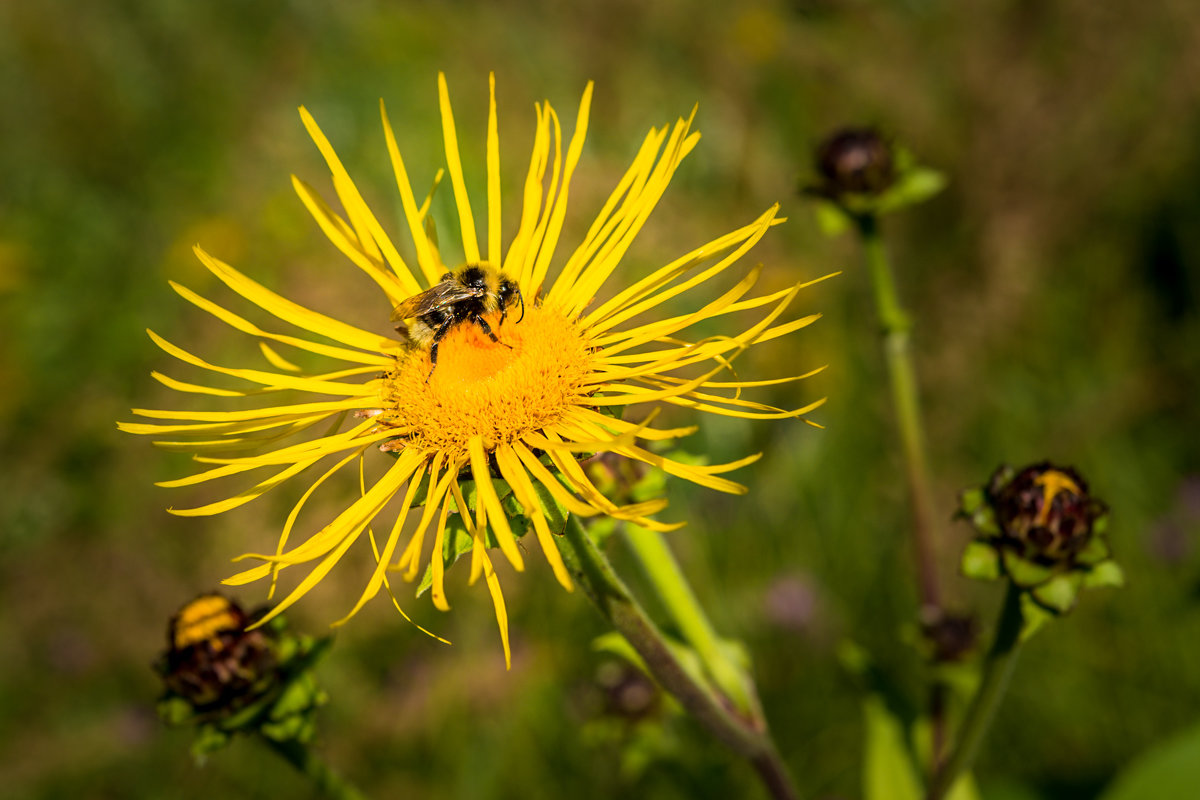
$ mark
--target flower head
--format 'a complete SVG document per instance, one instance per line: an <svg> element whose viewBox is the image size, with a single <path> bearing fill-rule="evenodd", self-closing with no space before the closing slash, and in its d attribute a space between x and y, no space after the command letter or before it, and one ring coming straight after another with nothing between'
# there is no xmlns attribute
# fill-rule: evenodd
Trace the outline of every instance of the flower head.
<svg viewBox="0 0 1200 800"><path fill-rule="evenodd" d="M892 147L877 130L869 128L847 128L836 132L820 144L816 156L816 168L824 180L823 193L835 199L844 194L859 194L878 195L893 184L896 176Z"/></svg>
<svg viewBox="0 0 1200 800"><path fill-rule="evenodd" d="M962 571L972 578L991 579L1006 576L1046 611L1063 614L1073 607L1081 588L1120 585L1122 573L1112 558L1105 530L1107 526L1107 506L1088 491L1088 484L1075 469L1041 462L1017 471L1005 465L997 469L987 485L962 493L960 515L970 520L978 535L963 554Z"/></svg>
<svg viewBox="0 0 1200 800"><path fill-rule="evenodd" d="M197 757L224 747L235 734L257 734L279 743L306 743L315 735L315 711L327 698L316 682L312 667L328 649L330 637L319 641L290 631L284 618L277 616L264 627L255 627L249 623L263 612L246 613L236 602L212 592L191 600L171 618L168 628L168 646L155 666L167 689L157 705L160 718L169 725L194 727L193 752Z"/></svg>
<svg viewBox="0 0 1200 800"><path fill-rule="evenodd" d="M275 576L285 568L308 566L309 572L267 617L277 614L303 596L360 540L367 539L377 565L347 619L382 589L391 593L390 573L414 580L424 563L434 605L448 609L443 573L452 554L471 553L471 579L486 578L508 655L506 612L493 560L496 548L517 571L525 565L518 537L531 530L559 582L569 590L573 583L555 544L555 521L565 513L606 516L661 530L675 527L652 518L666 503L661 498L622 506L605 497L578 462L586 454L610 454L657 467L671 475L727 493L746 491L723 474L756 460L756 454L728 464L696 465L661 456L653 444L687 435L693 428L653 428L653 412L638 423L620 418L625 407L668 404L726 416L765 419L800 417L820 404L784 410L744 398L741 390L799 380L806 374L747 382L731 371L731 360L752 345L801 330L817 317L780 320L802 285L752 296L760 268L749 269L730 289L692 304L682 316L654 315L668 299L691 297L735 264L780 219L777 208L614 290L609 280L698 136L688 119L651 131L580 243L568 250L559 247L571 180L581 156L589 116L591 85L584 92L570 141L563 141L558 116L548 104L537 105L536 139L518 206L519 223L510 242L502 238L501 187L494 80L491 85L486 147L486 237L478 237L474 200L468 195L445 76L439 76L439 95L446 164L456 208L461 254L446 261L429 226L429 197L419 204L383 104L382 123L416 263L407 261L366 204L315 120L301 108L301 118L328 164L345 217L339 216L306 183L293 178L296 191L334 245L382 289L379 307L356 326L291 302L197 247L203 265L237 294L307 336L265 328L175 283L182 297L257 340L270 368L248 369L215 365L151 333L156 344L186 363L252 386L248 389L193 384L154 374L172 389L221 397L263 397L290 389L304 398L219 411L134 410L157 422L121 424L129 432L169 437L168 446L193 450L208 469L161 485L184 486L257 470L263 478L222 502L172 512L185 515L216 514L251 501L283 482L312 469L311 485L288 516L274 552L241 556L262 562L225 581L237 585ZM393 308L434 286L458 263L476 264L518 283L525 313L505 313L476 293L477 305L458 308L459 320L432 328L422 342L378 333ZM358 466L361 492L333 518L301 526L301 512L315 489L352 464ZM688 339L695 325L739 311L758 312L751 326L732 334ZM306 373L274 349L279 345L329 360L328 371ZM299 544L292 541L296 530L309 531Z"/></svg>

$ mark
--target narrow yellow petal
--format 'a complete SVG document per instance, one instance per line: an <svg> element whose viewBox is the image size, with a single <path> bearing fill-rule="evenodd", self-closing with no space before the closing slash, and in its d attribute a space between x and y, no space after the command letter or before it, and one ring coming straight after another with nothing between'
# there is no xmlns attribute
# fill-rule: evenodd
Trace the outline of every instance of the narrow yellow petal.
<svg viewBox="0 0 1200 800"><path fill-rule="evenodd" d="M358 601L346 616L334 623L334 627L340 626L357 614L364 604L378 593L385 580L385 574L402 532L403 526L413 502L414 497L424 470L418 469L409 479L409 485L400 509L393 523L390 534L383 550L375 552L377 566Z"/></svg>
<svg viewBox="0 0 1200 800"><path fill-rule="evenodd" d="M383 475L375 482L369 490L337 515L333 520L291 550L281 554L247 553L237 557L235 561L251 559L275 564L296 565L321 558L337 548L340 542L347 538L356 538L391 499L419 466L422 460L420 455L408 452L402 452Z"/></svg>
<svg viewBox="0 0 1200 800"><path fill-rule="evenodd" d="M529 476L510 446L505 445L498 448L495 452L497 463L505 480L509 484L525 512L525 516L531 520L539 542L556 578L567 591L573 590L573 583L548 526L543 509Z"/></svg>
<svg viewBox="0 0 1200 800"><path fill-rule="evenodd" d="M152 371L150 376L169 388L183 392L225 397L241 397L246 396L246 392L215 388L176 380L156 371Z"/></svg>
<svg viewBox="0 0 1200 800"><path fill-rule="evenodd" d="M423 513L408 544L396 564L396 569L405 570L404 579L410 582L415 578L419 568L425 535L434 515L440 504L448 485L454 477L448 470L445 476L438 478L444 457L440 452L434 454L428 473L427 490L423 505Z"/></svg>
<svg viewBox="0 0 1200 800"><path fill-rule="evenodd" d="M555 198L548 225L540 246L537 260L533 268L531 285L538 286L544 282L551 258L555 252L566 214L570 183L581 155L587 131L593 88L593 84L590 80L585 88L578 111L575 128L568 150L562 181L562 187Z"/></svg>
<svg viewBox="0 0 1200 800"><path fill-rule="evenodd" d="M781 410L773 412L753 411L745 411L691 400L689 397L666 398L665 402L704 412L725 416L749 419L781 419L801 417L826 403L825 397L802 408L792 410Z"/></svg>
<svg viewBox="0 0 1200 800"><path fill-rule="evenodd" d="M321 394L330 394L348 396L377 396L379 391L377 382L359 383L352 384L333 381L317 380L301 376L248 369L222 367L208 362L169 342L148 328L147 333L158 346L170 355L191 365L269 387L291 388Z"/></svg>
<svg viewBox="0 0 1200 800"><path fill-rule="evenodd" d="M523 443L517 441L512 444L512 448L531 475L536 478L551 495L571 513L584 517L592 516L603 512L603 507L589 504L579 499L569 492L557 478L537 458Z"/></svg>
<svg viewBox="0 0 1200 800"><path fill-rule="evenodd" d="M168 512L177 516L207 516L219 514L245 504L261 496L271 489L293 477L314 464L317 459L311 459L292 464L269 478L238 494L224 500L189 509L181 509L169 508Z"/></svg>
<svg viewBox="0 0 1200 800"><path fill-rule="evenodd" d="M492 482L486 454L480 436L471 437L468 447L470 458L471 471L475 481L478 499L485 510L489 524L495 534L501 550L516 570L520 571L524 569L523 560L494 486Z"/></svg>
<svg viewBox="0 0 1200 800"><path fill-rule="evenodd" d="M505 257L503 269L516 276L524 291L532 298L538 289L531 281L532 274L522 270L530 263L526 256L537 220L542 198L542 183L549 154L549 116L537 105L537 121L534 143L524 186L522 211L518 230Z"/></svg>
<svg viewBox="0 0 1200 800"><path fill-rule="evenodd" d="M417 207L412 187L399 150L392 127L388 118L385 105L381 98L380 111L386 141L407 223L416 248L418 263L427 285L434 285L440 277L440 264L435 261L432 250L424 229L423 215Z"/></svg>
<svg viewBox="0 0 1200 800"><path fill-rule="evenodd" d="M567 420L581 420L607 427L619 434L630 434L640 439L655 441L669 440L684 437L696 432L698 426L691 426L667 429L658 429L650 427L648 419L639 424L632 423L624 420L611 417L582 406L574 406L563 417Z"/></svg>
<svg viewBox="0 0 1200 800"><path fill-rule="evenodd" d="M197 460L206 463L254 466L266 466L290 463L301 459L322 457L329 454L355 448L364 447L392 436L392 432L385 428L372 430L375 424L373 420L367 420L346 431L313 439L272 451L242 457L220 458L208 456L198 457Z"/></svg>
<svg viewBox="0 0 1200 800"><path fill-rule="evenodd" d="M390 303L394 305L419 290L419 286L409 273L407 282L382 268L382 257L368 231L355 232L331 210L313 187L293 175L292 182L295 191L327 237L336 247L384 291ZM335 188L348 192L335 175ZM364 204L358 213L368 213ZM343 204L352 203L349 199L343 197ZM365 224L360 217L359 224Z"/></svg>
<svg viewBox="0 0 1200 800"><path fill-rule="evenodd" d="M434 607L447 612L450 608L446 595L444 585L444 564L443 551L446 525L450 502L450 496L448 492L443 499L438 517L432 556L432 574L431 597Z"/></svg>
<svg viewBox="0 0 1200 800"><path fill-rule="evenodd" d="M466 262L471 263L481 261L474 221L465 184L454 121L444 72L438 72L439 103L442 121L443 137L449 172L458 211L463 245Z"/></svg>
<svg viewBox="0 0 1200 800"><path fill-rule="evenodd" d="M487 169L488 246L487 255L488 261L496 265L500 265L503 257L502 244L501 191L498 126L495 87L495 72L489 74L489 106L486 149Z"/></svg>
<svg viewBox="0 0 1200 800"><path fill-rule="evenodd" d="M335 464L311 484L294 505L287 518L277 543L276 556L282 556L297 518L308 500L325 481L340 470L354 458L361 456L363 448L350 454ZM273 599L280 565L276 563L271 565L271 580L268 592L268 599Z"/></svg>
<svg viewBox="0 0 1200 800"><path fill-rule="evenodd" d="M286 426L295 426L302 423L314 423L329 417L332 412L311 414L303 413L281 413L272 415L268 421L264 422L257 418L239 421L174 424L169 425L144 423L118 422L118 429L130 433L142 435L161 435L173 433L204 434L223 433L229 435L255 432ZM133 413L141 413L144 417L177 412L154 411L142 409L131 409Z"/></svg>
<svg viewBox="0 0 1200 800"><path fill-rule="evenodd" d="M290 372L302 372L301 368L292 362L284 358L273 348L265 342L259 341L260 350L269 363L279 369Z"/></svg>
<svg viewBox="0 0 1200 800"><path fill-rule="evenodd" d="M572 288L574 303L568 310L578 314L607 280L620 262L665 191L675 171L687 153L695 145L696 135L687 134L691 119L679 121L675 126L665 146L663 155L654 168L646 182L644 190L635 197L628 211L610 238L598 249L596 255L582 272L576 286Z"/></svg>
<svg viewBox="0 0 1200 800"><path fill-rule="evenodd" d="M354 347L378 354L398 354L401 349L400 343L379 335L371 333L301 306L267 289L223 262L213 257L197 246L194 251L207 268L231 289L278 318L304 329Z"/></svg>
<svg viewBox="0 0 1200 800"><path fill-rule="evenodd" d="M683 384L656 390L650 390L628 384L597 385L594 391L624 391L624 394L602 395L592 395L588 401L590 406L630 405L661 400L670 397L684 394L702 385L714 375L724 370L725 366L719 366L709 372Z"/></svg>
<svg viewBox="0 0 1200 800"><path fill-rule="evenodd" d="M552 162L550 183L538 221L531 235L523 257L523 263L518 265L518 272L522 277L520 282L535 287L540 286L540 278L535 273L534 269L543 246L553 207L553 203L558 191L562 165L562 147L560 122L554 109L547 103L545 107L546 116L550 119L553 129L552 139L554 146L554 154Z"/></svg>
<svg viewBox="0 0 1200 800"><path fill-rule="evenodd" d="M663 289L637 302L632 302L622 307L615 307L603 317L599 317L599 309L585 319L582 324L590 333L599 334L612 327L635 317L659 305L663 302L701 284L718 275L731 266L759 242L768 229L778 207L774 206L760 217L748 236L731 252L714 265L685 281ZM754 285L762 268L759 264L732 289L676 325L675 330L718 313L746 294Z"/></svg>
<svg viewBox="0 0 1200 800"><path fill-rule="evenodd" d="M301 118L312 139L317 145L330 169L338 196L354 223L357 242L366 254L378 260L381 253L377 245L382 248L382 255L386 257L402 288L401 298L416 293L420 288L411 271L403 261L364 200L328 140L307 110L300 108Z"/></svg>
<svg viewBox="0 0 1200 800"><path fill-rule="evenodd" d="M508 619L505 604L498 577L490 560L484 552L484 569L487 583L492 599L503 645L507 669L511 669L511 655L508 631Z"/></svg>
<svg viewBox="0 0 1200 800"><path fill-rule="evenodd" d="M325 412L336 412L348 409L370 408L370 403L361 398L352 397L344 400L324 402L304 403L287 406L214 412L204 411L184 411L149 409L130 409L133 414L153 419L190 420L198 422L231 422L272 418L278 424L285 424L300 416Z"/></svg>
<svg viewBox="0 0 1200 800"><path fill-rule="evenodd" d="M258 336L295 347L306 351L336 359L386 368L394 363L394 357L375 353L368 353L268 332L261 329L239 316L206 299L180 284L170 281L171 287L185 299L236 329L254 336ZM275 364L288 371L300 371L287 361L287 365ZM268 356L268 360L277 363Z"/></svg>
<svg viewBox="0 0 1200 800"><path fill-rule="evenodd" d="M648 176L666 133L652 128L645 138L633 162L609 196L580 245L569 258L547 295L546 303L563 307L577 305L575 301L581 300L585 303L591 298L576 290L576 282L599 248L605 243L626 217L629 208L633 206ZM616 210L619 202L622 208Z"/></svg>

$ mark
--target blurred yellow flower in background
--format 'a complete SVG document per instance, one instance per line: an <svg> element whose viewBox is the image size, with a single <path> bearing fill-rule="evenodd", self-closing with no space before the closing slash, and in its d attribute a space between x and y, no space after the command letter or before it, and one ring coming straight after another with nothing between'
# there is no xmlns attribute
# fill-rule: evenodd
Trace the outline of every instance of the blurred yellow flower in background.
<svg viewBox="0 0 1200 800"><path fill-rule="evenodd" d="M471 537L471 581L486 578L508 659L507 615L489 543L518 571L525 566L514 519L532 530L558 581L569 590L573 582L556 546L551 521L565 511L582 516L605 515L661 530L676 527L654 520L665 499L618 507L596 488L579 464L580 455L610 453L656 466L671 475L724 492L743 493L746 488L721 476L759 457L703 467L664 457L647 445L688 435L694 428L652 428L653 412L638 424L618 417L625 406L671 404L714 414L757 419L800 417L821 403L789 411L742 398L742 390L799 380L806 374L763 380L738 380L729 362L751 345L796 332L817 317L779 321L803 284L751 297L761 267L754 267L724 293L697 301L691 314L654 317L663 302L696 290L735 265L779 219L778 207L614 291L605 287L698 136L689 119L648 132L636 156L576 248L559 254L569 188L585 142L592 88L584 90L570 142L563 140L559 118L548 103L537 105L536 135L520 203L519 226L511 242L502 242L500 169L494 79L491 83L486 145L486 239L481 242L466 185L445 77L438 78L442 130L464 261L498 267L520 285L526 313L487 316L495 342L477 324L459 323L441 340L436 371L428 350L369 330L385 319L388 309L438 283L448 270L428 223L429 198L418 204L382 102L382 123L417 263L408 264L365 202L314 119L302 108L302 120L328 164L345 217L337 215L308 185L293 177L296 190L329 239L381 288L387 303L360 328L289 301L199 248L195 252L213 275L252 304L315 339L267 330L176 283L171 285L183 298L258 341L270 369L231 368L210 363L150 332L157 345L184 363L252 385L245 390L187 383L156 373L157 380L176 390L225 398L264 396L290 389L303 395L297 401L215 411L133 410L154 423L119 423L128 432L166 438L159 444L196 453L206 470L159 485L178 487L261 470L259 482L228 499L173 514L212 515L240 506L324 462L286 520L275 552L240 556L262 562L226 580L235 586L277 576L284 568L308 565L309 572L266 617L282 612L315 586L365 533L377 564L347 619L389 584L390 571L412 582L428 562L433 603L448 610L444 581L447 523L455 513ZM333 519L302 527L310 535L293 544L302 509L315 490L340 470L356 465L361 489ZM687 340L687 330L709 319L761 308L752 326L734 333ZM309 375L276 350L278 344L328 360L329 370ZM379 518L387 519L383 534L370 527Z"/></svg>

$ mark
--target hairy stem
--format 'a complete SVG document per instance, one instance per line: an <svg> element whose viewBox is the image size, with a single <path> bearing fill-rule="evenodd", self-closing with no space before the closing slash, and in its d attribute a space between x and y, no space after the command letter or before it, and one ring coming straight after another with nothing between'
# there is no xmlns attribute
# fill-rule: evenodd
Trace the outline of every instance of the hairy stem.
<svg viewBox="0 0 1200 800"><path fill-rule="evenodd" d="M277 741L264 736L261 739L274 751L311 780L321 796L342 800L366 800L365 796L355 787L337 774L306 746L293 740Z"/></svg>
<svg viewBox="0 0 1200 800"><path fill-rule="evenodd" d="M927 796L929 800L941 800L959 775L970 768L1006 689L1019 653L1021 642L1022 616L1020 606L1020 590L1010 583L1002 606L994 640L986 658L981 681L957 735L955 746L945 764L935 775Z"/></svg>
<svg viewBox="0 0 1200 800"><path fill-rule="evenodd" d="M729 654L707 617L661 533L632 525L626 525L626 539L632 552L641 566L649 584L682 636L698 655L709 678L720 692L733 703L739 713L761 725L762 712L751 677Z"/></svg>
<svg viewBox="0 0 1200 800"><path fill-rule="evenodd" d="M923 616L937 614L941 606L930 486L916 377L909 345L910 318L900 305L892 269L874 215L858 216L858 227L873 285L877 311L882 327L884 349L912 508L913 542Z"/></svg>
<svg viewBox="0 0 1200 800"><path fill-rule="evenodd" d="M639 655L652 676L709 732L753 765L771 796L777 800L793 800L798 797L787 771L761 719L743 718L730 709L711 688L688 673L680 663L667 640L645 613L575 517L567 518L563 537L559 541L560 550L571 573L600 612L625 638Z"/></svg>

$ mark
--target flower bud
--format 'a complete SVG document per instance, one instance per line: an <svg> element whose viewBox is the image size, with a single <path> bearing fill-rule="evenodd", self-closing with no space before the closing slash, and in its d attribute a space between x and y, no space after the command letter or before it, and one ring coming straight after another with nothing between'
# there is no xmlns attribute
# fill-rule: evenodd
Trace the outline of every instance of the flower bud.
<svg viewBox="0 0 1200 800"><path fill-rule="evenodd" d="M970 577L988 579L1007 577L1046 611L1062 614L1072 609L1082 588L1120 585L1124 577L1112 557L1104 531L1107 521L1107 506L1089 494L1088 485L1076 470L1043 462L1016 471L1004 465L995 472L987 486L962 493L960 515L969 519L980 535L964 549L961 571Z"/></svg>
<svg viewBox="0 0 1200 800"><path fill-rule="evenodd" d="M937 614L921 621L921 633L932 661L936 663L946 663L963 661L976 648L979 636L979 624L973 615L939 611Z"/></svg>
<svg viewBox="0 0 1200 800"><path fill-rule="evenodd" d="M1004 537L1027 558L1046 564L1068 563L1087 546L1093 534L1093 522L1105 513L1104 505L1088 495L1086 482L1071 468L1056 468L1044 462L1027 468L1014 476L1002 469L994 475L988 490L998 524Z"/></svg>
<svg viewBox="0 0 1200 800"><path fill-rule="evenodd" d="M879 195L895 181L895 167L891 145L876 130L848 128L838 131L826 139L818 148L816 166L825 183L822 188L827 196L836 197L847 194Z"/></svg>
<svg viewBox="0 0 1200 800"><path fill-rule="evenodd" d="M170 621L168 629L169 646L163 661L163 680L171 692L186 699L197 711L230 712L249 704L270 687L277 666L270 640L261 629L245 631L249 618L239 605L219 594L206 594L195 599L182 608Z"/></svg>

